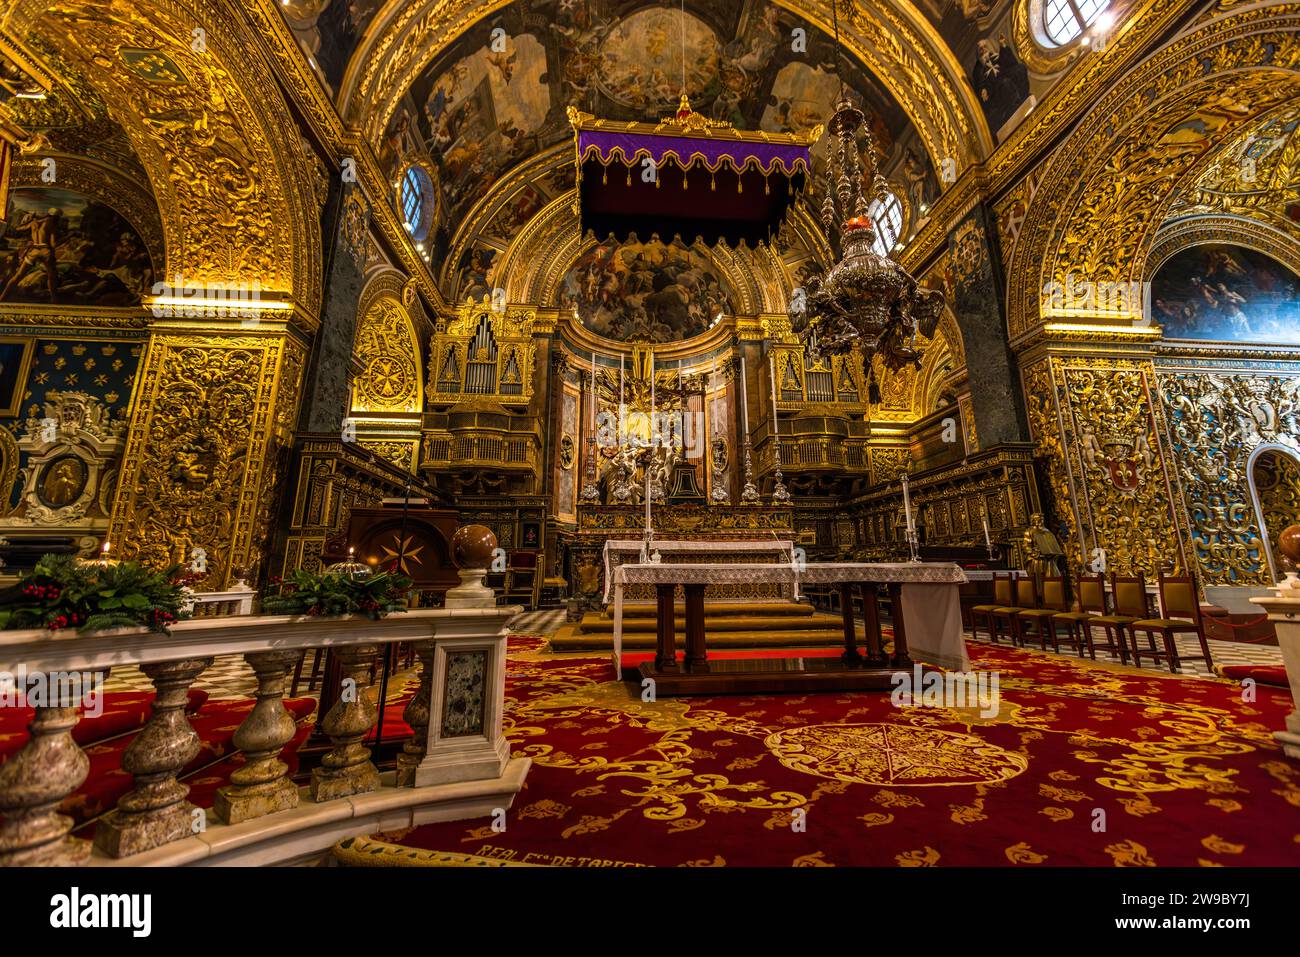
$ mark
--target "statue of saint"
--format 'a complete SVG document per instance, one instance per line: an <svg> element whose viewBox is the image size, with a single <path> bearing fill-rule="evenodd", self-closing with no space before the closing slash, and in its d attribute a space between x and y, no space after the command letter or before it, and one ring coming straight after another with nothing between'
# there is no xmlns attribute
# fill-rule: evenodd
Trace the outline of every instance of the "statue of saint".
<svg viewBox="0 0 1300 957"><path fill-rule="evenodd" d="M1040 585L1047 575L1059 575L1061 570L1057 560L1064 557L1064 552L1056 536L1044 526L1042 513L1033 513L1023 539L1026 569Z"/></svg>

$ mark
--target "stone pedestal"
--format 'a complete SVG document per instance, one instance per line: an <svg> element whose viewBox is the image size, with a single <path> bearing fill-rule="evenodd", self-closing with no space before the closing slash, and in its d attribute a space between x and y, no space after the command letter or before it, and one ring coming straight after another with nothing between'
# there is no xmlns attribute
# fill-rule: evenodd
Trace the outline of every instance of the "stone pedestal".
<svg viewBox="0 0 1300 957"><path fill-rule="evenodd" d="M510 757L509 745L503 733L504 675L506 656L506 634L456 637L456 631L471 632L475 625L458 623L454 626L442 628L435 642L431 665L426 665L432 675L428 725L423 756L414 771L414 786L424 786L500 778Z"/></svg>
<svg viewBox="0 0 1300 957"><path fill-rule="evenodd" d="M1285 729L1274 732L1274 737L1281 745L1285 754L1290 758L1300 760L1300 588L1281 589L1277 596L1252 598L1251 602L1264 608L1275 628L1295 708L1285 719Z"/></svg>
<svg viewBox="0 0 1300 957"><path fill-rule="evenodd" d="M65 707L38 707L29 728L31 737L23 748L0 767L0 859L0 866L78 865L87 862L92 844L69 836L73 820L57 812L62 800L84 782L89 770L89 759L72 738L71 732L78 722L78 706Z"/></svg>
<svg viewBox="0 0 1300 957"><path fill-rule="evenodd" d="M233 743L245 754L246 764L231 774L231 784L219 789L214 799L214 812L223 823L233 824L298 806L300 792L287 775L288 767L279 757L280 752L293 738L296 728L294 720L282 705L288 670L300 659L298 651L272 651L246 654L245 658L258 678L257 703L233 736Z"/></svg>
<svg viewBox="0 0 1300 957"><path fill-rule="evenodd" d="M496 597L494 591L483 584L486 574L486 569L482 568L475 569L463 568L458 573L462 584L446 591L444 606L449 609L458 608L491 608L496 606Z"/></svg>
<svg viewBox="0 0 1300 957"><path fill-rule="evenodd" d="M117 808L101 821L95 833L95 846L112 857L125 857L195 834L196 808L186 800L190 787L177 781L177 775L198 753L202 743L184 715L189 687L214 659L207 657L144 665L141 670L152 679L157 691L150 720L123 753L122 768L134 776L134 789L118 801Z"/></svg>
<svg viewBox="0 0 1300 957"><path fill-rule="evenodd" d="M371 663L380 650L377 644L340 647L336 652L341 679L345 687L321 723L321 728L335 746L322 757L320 766L313 770L310 789L313 800L320 802L375 790L379 785L378 771L370 759L370 750L361 744L377 719L377 709L365 693Z"/></svg>

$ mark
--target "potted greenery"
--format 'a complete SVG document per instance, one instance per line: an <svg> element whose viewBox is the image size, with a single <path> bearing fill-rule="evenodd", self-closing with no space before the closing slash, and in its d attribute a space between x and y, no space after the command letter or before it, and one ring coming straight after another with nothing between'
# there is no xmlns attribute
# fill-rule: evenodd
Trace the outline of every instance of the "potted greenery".
<svg viewBox="0 0 1300 957"><path fill-rule="evenodd" d="M343 571L310 572L298 569L286 579L272 579L272 588L279 590L265 593L262 599L262 611L267 614L303 615L328 617L358 614L377 619L388 613L405 610L407 593L413 585L411 579L396 572L380 572L368 575L359 575Z"/></svg>
<svg viewBox="0 0 1300 957"><path fill-rule="evenodd" d="M52 631L73 628L82 633L127 627L145 627L153 631L167 633L169 624L187 616L182 588L186 581L177 565L162 573L133 561L111 562L85 562L73 556L47 554L40 559L31 573L9 588L0 592L0 629L46 628Z"/></svg>

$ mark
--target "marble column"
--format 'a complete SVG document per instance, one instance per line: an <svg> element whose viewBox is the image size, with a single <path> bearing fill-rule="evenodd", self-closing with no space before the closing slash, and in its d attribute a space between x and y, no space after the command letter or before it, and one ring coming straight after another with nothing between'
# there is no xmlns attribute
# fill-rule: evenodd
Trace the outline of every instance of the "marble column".
<svg viewBox="0 0 1300 957"><path fill-rule="evenodd" d="M418 690L408 703L403 712L403 718L413 731L412 737L404 743L402 753L397 756L397 786L414 787L417 768L426 755L428 742L434 661L436 650L436 642L432 640L413 642L413 648L420 661L420 681Z"/></svg>
<svg viewBox="0 0 1300 957"><path fill-rule="evenodd" d="M1009 346L1004 309L1005 293L1002 287L1000 259L992 224L984 207L978 206L950 233L950 257L954 274L952 310L960 330L966 354L971 400L970 405L979 446L986 449L1003 442L1028 441L1029 434L1017 367Z"/></svg>
<svg viewBox="0 0 1300 957"><path fill-rule="evenodd" d="M95 847L112 857L125 857L195 834L199 812L186 798L190 788L176 779L179 773L199 753L201 742L185 715L188 690L197 677L212 663L212 656L145 665L140 669L153 680L156 690L152 717L123 753L122 767L134 776L134 789L119 800L116 809L101 821L95 833Z"/></svg>
<svg viewBox="0 0 1300 957"><path fill-rule="evenodd" d="M295 722L283 704L288 671L298 661L300 652L294 650L250 653L244 657L256 674L258 685L255 706L236 731L232 742L245 754L246 764L231 774L231 784L219 789L214 799L214 812L223 823L234 824L298 806L299 790L288 777L288 765L279 759L280 752L292 739L296 730Z"/></svg>
<svg viewBox="0 0 1300 957"><path fill-rule="evenodd" d="M379 776L375 765L369 760L371 752L362 743L377 719L377 709L365 694L371 663L380 650L374 643L341 647L336 652L343 689L321 723L321 728L334 745L322 758L320 766L312 770L311 793L313 800L320 802L374 790L379 786Z"/></svg>
<svg viewBox="0 0 1300 957"><path fill-rule="evenodd" d="M78 722L79 706L67 707L38 707L29 728L31 737L25 746L0 767L0 866L76 865L85 863L91 851L91 843L68 836L74 821L58 812L59 804L85 781L89 768L89 759L72 738L71 732Z"/></svg>

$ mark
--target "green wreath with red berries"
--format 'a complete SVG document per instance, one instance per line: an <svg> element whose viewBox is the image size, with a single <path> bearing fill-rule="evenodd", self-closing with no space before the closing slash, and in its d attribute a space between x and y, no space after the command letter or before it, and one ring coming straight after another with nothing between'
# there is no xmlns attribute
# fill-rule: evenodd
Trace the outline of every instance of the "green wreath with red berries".
<svg viewBox="0 0 1300 957"><path fill-rule="evenodd" d="M156 632L167 633L170 624L184 617L182 587L190 581L179 565L161 572L131 561L106 564L85 562L72 556L47 554L40 559L32 573L0 594L0 629L46 628L55 631L72 628L82 633L127 627L145 627Z"/></svg>

